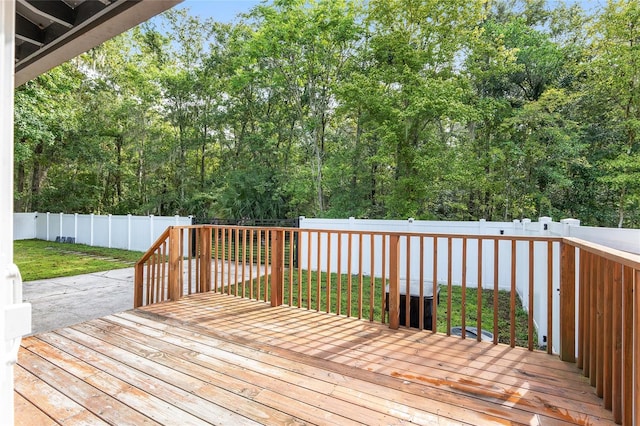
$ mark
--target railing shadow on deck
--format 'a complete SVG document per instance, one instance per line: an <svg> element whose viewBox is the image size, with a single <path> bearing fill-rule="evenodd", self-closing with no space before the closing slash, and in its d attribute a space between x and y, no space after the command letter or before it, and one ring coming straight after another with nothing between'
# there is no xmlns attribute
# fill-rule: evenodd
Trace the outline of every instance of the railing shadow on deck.
<svg viewBox="0 0 640 426"><path fill-rule="evenodd" d="M640 424L640 290L640 257L572 238L406 233L200 225L168 228L136 265L134 300L135 307L179 299L185 295L212 291L268 302L273 306L283 305L349 316L387 324L393 329L410 326L433 333L442 332L450 335L453 326L459 326L461 338L473 337L467 330L489 330L494 344L502 343L537 350L543 341L549 354L557 352L564 361L575 362L589 379L606 408L611 409L618 424ZM474 337L481 342L484 333L479 332Z"/></svg>

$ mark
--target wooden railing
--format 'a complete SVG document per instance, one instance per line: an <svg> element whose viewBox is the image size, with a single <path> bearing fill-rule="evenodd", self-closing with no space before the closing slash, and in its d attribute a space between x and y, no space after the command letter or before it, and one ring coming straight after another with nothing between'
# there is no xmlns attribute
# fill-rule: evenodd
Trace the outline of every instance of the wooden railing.
<svg viewBox="0 0 640 426"><path fill-rule="evenodd" d="M596 390L597 395L603 398L605 407L612 410L616 422L625 425L640 425L640 256L630 254L573 238L564 238L562 261L563 278L561 284L561 328L562 336L561 359L577 363ZM575 337L577 333L577 346Z"/></svg>
<svg viewBox="0 0 640 426"><path fill-rule="evenodd" d="M546 351L552 354L554 346L563 360L577 363L620 424L639 424L640 375L639 311L640 257L569 238L542 237L395 233L202 225L169 228L136 265L135 284L135 307L176 299L186 294L212 291L289 306L349 316L387 324L393 329L407 326L450 334L453 326L461 326L461 338L467 338L467 326L492 332L492 342L539 349L538 341L546 339ZM482 333L478 332L475 339L482 340Z"/></svg>

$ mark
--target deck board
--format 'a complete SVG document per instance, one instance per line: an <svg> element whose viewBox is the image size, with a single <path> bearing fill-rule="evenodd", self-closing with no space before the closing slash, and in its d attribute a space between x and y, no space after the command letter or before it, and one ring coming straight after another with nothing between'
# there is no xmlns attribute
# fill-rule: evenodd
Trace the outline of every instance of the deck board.
<svg viewBox="0 0 640 426"><path fill-rule="evenodd" d="M386 326L352 318L288 307L271 308L268 304L215 293L206 293L113 315L24 339L16 369L16 424L34 424L32 419L68 424L98 423L125 424L456 424L612 424L612 417L575 365L562 362L554 355L409 329L391 330Z"/></svg>

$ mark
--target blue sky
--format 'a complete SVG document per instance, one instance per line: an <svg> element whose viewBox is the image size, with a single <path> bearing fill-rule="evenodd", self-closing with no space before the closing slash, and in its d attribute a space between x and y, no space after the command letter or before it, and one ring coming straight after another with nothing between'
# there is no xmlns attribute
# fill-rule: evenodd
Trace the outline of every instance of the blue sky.
<svg viewBox="0 0 640 426"><path fill-rule="evenodd" d="M200 16L202 18L206 18L211 17L220 22L232 22L239 13L247 12L253 7L261 2L260 0L186 0L175 8L188 8L192 15Z"/></svg>
<svg viewBox="0 0 640 426"><path fill-rule="evenodd" d="M220 22L232 22L239 13L247 12L253 7L261 2L260 0L186 0L175 8L190 8L191 14L206 18L211 17ZM587 11L591 12L606 5L606 0L564 0L567 4L578 3ZM553 5L559 2L559 0L548 0L548 4Z"/></svg>

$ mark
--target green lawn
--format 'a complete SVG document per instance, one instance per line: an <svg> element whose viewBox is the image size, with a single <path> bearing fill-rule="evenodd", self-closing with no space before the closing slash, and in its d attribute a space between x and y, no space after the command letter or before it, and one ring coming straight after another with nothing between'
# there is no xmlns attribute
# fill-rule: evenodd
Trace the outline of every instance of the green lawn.
<svg viewBox="0 0 640 426"><path fill-rule="evenodd" d="M142 252L94 247L78 244L71 244L51 242L40 240L19 240L14 242L14 261L20 269L24 281L29 281L50 278L76 275L121 268L130 267L142 256Z"/></svg>

